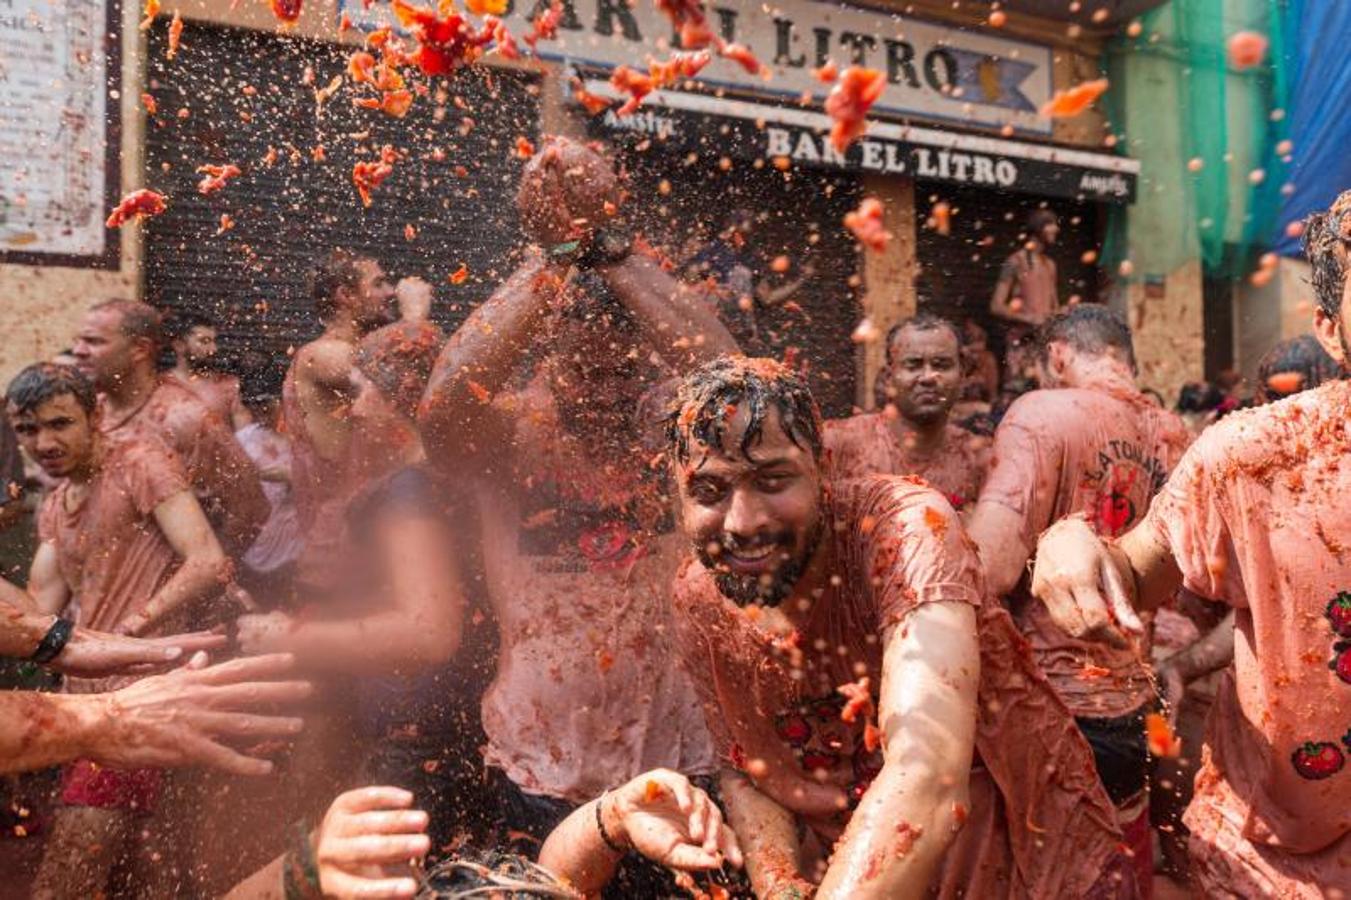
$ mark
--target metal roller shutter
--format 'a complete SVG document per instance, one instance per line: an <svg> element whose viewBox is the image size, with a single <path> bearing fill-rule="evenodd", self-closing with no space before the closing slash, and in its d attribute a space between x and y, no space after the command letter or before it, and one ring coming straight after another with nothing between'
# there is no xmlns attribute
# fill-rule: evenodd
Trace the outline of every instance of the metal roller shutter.
<svg viewBox="0 0 1351 900"><path fill-rule="evenodd" d="M849 339L862 313L857 292L848 282L858 271L859 259L852 239L839 223L859 202L858 181L853 175L796 169L787 172L737 159L723 168L714 130L710 130L707 151L692 158L657 149L630 149L624 154L636 217L645 234L673 260L683 265L740 208L756 214L746 255L755 264L757 277L777 286L798 277L806 265L815 271L799 291L774 308L759 308L757 315L763 342L759 350L782 360L792 347L797 362L806 364L813 393L826 416L846 416L853 409L856 374L855 344ZM773 260L784 256L789 267L784 273L771 272Z"/></svg>
<svg viewBox="0 0 1351 900"><path fill-rule="evenodd" d="M518 74L478 67L432 83L404 120L353 107L351 86L344 86L319 111L314 92L345 72L349 47L279 35L188 23L177 59L165 60L164 29L155 28L150 48L149 90L159 108L147 128L147 183L170 198L167 212L146 222L146 298L163 309L198 308L220 320L223 351L227 359L247 349L275 355L319 333L305 284L313 261L336 247L369 252L394 276L421 275L436 287L433 317L451 329L509 272L522 242L513 200L522 162L514 153L518 136L537 139L537 83ZM356 160L373 160L386 142L406 154L374 194L373 206L364 210L350 178ZM243 174L209 197L197 192L198 165L237 164ZM447 277L464 263L471 274L462 285L449 284ZM218 233L223 212L233 218L234 228Z"/></svg>

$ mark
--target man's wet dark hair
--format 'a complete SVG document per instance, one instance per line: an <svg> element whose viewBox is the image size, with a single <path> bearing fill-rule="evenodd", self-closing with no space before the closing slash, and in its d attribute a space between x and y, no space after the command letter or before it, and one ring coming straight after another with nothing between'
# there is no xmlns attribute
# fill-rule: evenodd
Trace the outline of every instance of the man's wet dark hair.
<svg viewBox="0 0 1351 900"><path fill-rule="evenodd" d="M26 367L10 382L6 392L6 403L19 413L31 413L44 404L61 396L70 395L87 414L92 414L96 405L96 394L93 384L75 368L49 363L39 363Z"/></svg>
<svg viewBox="0 0 1351 900"><path fill-rule="evenodd" d="M1351 191L1346 191L1337 197L1328 210L1310 215L1305 223L1303 246L1312 271L1311 282L1319 306L1328 317L1339 317L1348 269L1348 254L1351 250Z"/></svg>
<svg viewBox="0 0 1351 900"><path fill-rule="evenodd" d="M163 323L161 315L154 307L138 301L122 299L112 299L95 304L90 311L109 311L117 313L120 318L119 329L123 335L134 340L147 340L156 351L163 345Z"/></svg>
<svg viewBox="0 0 1351 900"><path fill-rule="evenodd" d="M1203 413L1216 410L1226 397L1219 387L1209 382L1190 382L1183 385L1180 391L1176 407L1176 411L1180 413Z"/></svg>
<svg viewBox="0 0 1351 900"><path fill-rule="evenodd" d="M453 900L488 897L498 900L527 900L531 898L580 898L580 894L565 885L549 872L519 855L498 851L483 854L458 856L436 864L424 876L415 900Z"/></svg>
<svg viewBox="0 0 1351 900"><path fill-rule="evenodd" d="M215 330L219 327L212 318L196 310L181 310L171 314L164 319L163 330L165 336L170 342L184 338L195 328L207 328Z"/></svg>
<svg viewBox="0 0 1351 900"><path fill-rule="evenodd" d="M319 261L311 272L309 284L312 302L321 320L329 320L337 310L335 299L337 291L342 288L356 288L361 282L360 262L368 257L340 249L333 251Z"/></svg>
<svg viewBox="0 0 1351 900"><path fill-rule="evenodd" d="M1121 352L1133 372L1137 369L1130 328L1122 318L1105 306L1095 303L1079 303L1052 318L1041 327L1037 339L1037 351L1043 363L1047 360L1050 344L1063 342L1079 353L1100 356L1115 350Z"/></svg>
<svg viewBox="0 0 1351 900"><path fill-rule="evenodd" d="M964 337L958 325L949 319L927 312L921 312L896 324L887 331L885 347L886 362L891 365L895 338L905 329L909 329L917 331L930 331L944 329L950 330L955 337L959 353L965 342Z"/></svg>
<svg viewBox="0 0 1351 900"><path fill-rule="evenodd" d="M1341 377L1341 369L1314 336L1305 334L1279 343L1270 349L1260 360L1258 366L1258 391L1265 399L1274 399L1317 387L1326 381ZM1296 373L1302 377L1294 391L1283 392L1273 387L1271 383L1273 376L1284 373Z"/></svg>
<svg viewBox="0 0 1351 900"><path fill-rule="evenodd" d="M765 420L772 407L778 411L785 435L797 446L819 459L823 451L819 410L807 384L786 366L773 360L740 356L721 356L688 373L681 383L667 420L669 450L679 462L688 461L693 441L721 449L733 412L745 406L749 416L739 449L744 458L751 459L751 448L761 435Z"/></svg>

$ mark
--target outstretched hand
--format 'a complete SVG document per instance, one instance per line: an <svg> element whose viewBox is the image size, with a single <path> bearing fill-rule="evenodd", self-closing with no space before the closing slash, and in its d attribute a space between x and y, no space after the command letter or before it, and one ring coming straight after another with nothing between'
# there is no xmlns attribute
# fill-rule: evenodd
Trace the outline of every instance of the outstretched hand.
<svg viewBox="0 0 1351 900"><path fill-rule="evenodd" d="M100 678L115 675L134 675L161 671L181 663L197 651L207 651L223 647L227 641L226 635L210 632L196 632L161 638L145 639L77 628L50 667L65 674L83 678Z"/></svg>
<svg viewBox="0 0 1351 900"><path fill-rule="evenodd" d="M426 833L429 818L424 811L411 809L414 797L410 792L396 787L374 786L352 790L338 796L329 807L315 838L315 859L321 888L325 897L341 898L411 898L417 892L417 882L411 876L394 874L390 867L406 868L410 860L423 858L430 849L430 839Z"/></svg>
<svg viewBox="0 0 1351 900"><path fill-rule="evenodd" d="M1054 623L1073 637L1090 640L1101 640L1119 647L1129 646L1129 636L1142 634L1143 626L1133 608L1130 595L1109 549L1082 518L1072 517L1058 522L1046 531L1039 540L1031 584L1032 594L1043 602Z"/></svg>
<svg viewBox="0 0 1351 900"><path fill-rule="evenodd" d="M185 667L143 679L104 697L101 722L105 725L85 754L107 765L124 768L206 765L236 774L257 775L270 773L273 763L226 746L227 739L243 739L255 743L265 739L292 738L303 728L301 719L258 711L279 704L293 703L311 694L311 685L303 681L281 679L293 667L293 657L283 654L245 658L208 667L205 653L198 652Z"/></svg>
<svg viewBox="0 0 1351 900"><path fill-rule="evenodd" d="M619 839L628 841L637 852L652 860L679 870L705 870L721 868L725 862L739 867L744 863L735 833L723 820L721 811L705 792L691 784L686 777L670 770L658 769L639 776L613 792L604 800L612 804L613 816L619 820Z"/></svg>

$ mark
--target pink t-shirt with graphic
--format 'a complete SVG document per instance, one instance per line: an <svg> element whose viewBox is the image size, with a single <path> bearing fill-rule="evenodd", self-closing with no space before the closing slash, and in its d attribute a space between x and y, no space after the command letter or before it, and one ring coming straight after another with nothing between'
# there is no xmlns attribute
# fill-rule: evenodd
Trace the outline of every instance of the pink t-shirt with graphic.
<svg viewBox="0 0 1351 900"><path fill-rule="evenodd" d="M880 413L869 413L825 422L824 437L827 470L834 479L849 479L875 475L916 475L942 493L958 512L975 503L987 475L991 461L990 440L951 424L946 426L943 442L936 451L922 456L912 449L907 449L895 435L886 416Z"/></svg>
<svg viewBox="0 0 1351 900"><path fill-rule="evenodd" d="M1159 408L1130 385L1103 385L1088 389L1037 390L1024 395L1011 405L994 436L994 464L980 500L1000 504L1020 516L1023 546L1034 549L1040 533L1056 521L1074 513L1084 513L1098 534L1117 537L1142 518L1191 438L1179 418ZM1076 717L1113 718L1132 713L1151 699L1155 692L1137 652L1073 639L1052 622L1043 605L1027 599L1021 589L1011 602L1015 620L1027 636L1047 676Z"/></svg>
<svg viewBox="0 0 1351 900"><path fill-rule="evenodd" d="M981 673L977 704L976 758L971 775L971 807L965 825L949 850L935 888L939 897L1096 896L1126 864L1112 807L1097 778L1091 751L1032 659L1007 613L984 593L980 563L953 510L936 491L911 478L877 477L831 483L828 549L832 579L790 637L777 637L720 594L713 577L697 560L686 563L677 582L674 600L681 655L702 700L721 763L747 772L750 759L772 765L779 787L758 778L759 787L792 810L799 783L815 785L817 769L857 801L883 766L881 752L869 749L862 716L851 724L840 721L843 699L837 688L868 676L876 705L886 633L922 605L935 602L961 603L977 609ZM810 822L825 847L838 836L848 814Z"/></svg>
<svg viewBox="0 0 1351 900"><path fill-rule="evenodd" d="M1198 780L1196 811L1210 799L1242 821L1242 836L1266 855L1306 856L1321 884L1351 886L1351 660L1351 509L1344 501L1351 489L1351 384L1338 381L1259 409L1235 413L1209 428L1190 449L1143 523L1170 548L1189 590L1237 610L1233 673L1222 686L1208 727L1209 758ZM1189 824L1204 837L1218 827L1213 817L1189 815Z"/></svg>

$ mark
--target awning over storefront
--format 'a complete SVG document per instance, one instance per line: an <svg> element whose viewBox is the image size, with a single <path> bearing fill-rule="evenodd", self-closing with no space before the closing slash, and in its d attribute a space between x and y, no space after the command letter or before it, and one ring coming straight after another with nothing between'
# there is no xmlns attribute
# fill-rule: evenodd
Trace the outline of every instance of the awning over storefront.
<svg viewBox="0 0 1351 900"><path fill-rule="evenodd" d="M670 150L774 162L781 158L797 165L882 173L1038 195L1123 204L1134 202L1140 162L1121 156L882 121L870 122L866 135L840 155L829 142L830 117L815 111L681 91L660 91L647 96L641 109L629 116L617 116L613 107L590 121L594 132L613 140L646 140ZM586 90L602 96L618 97L606 80L586 79Z"/></svg>

